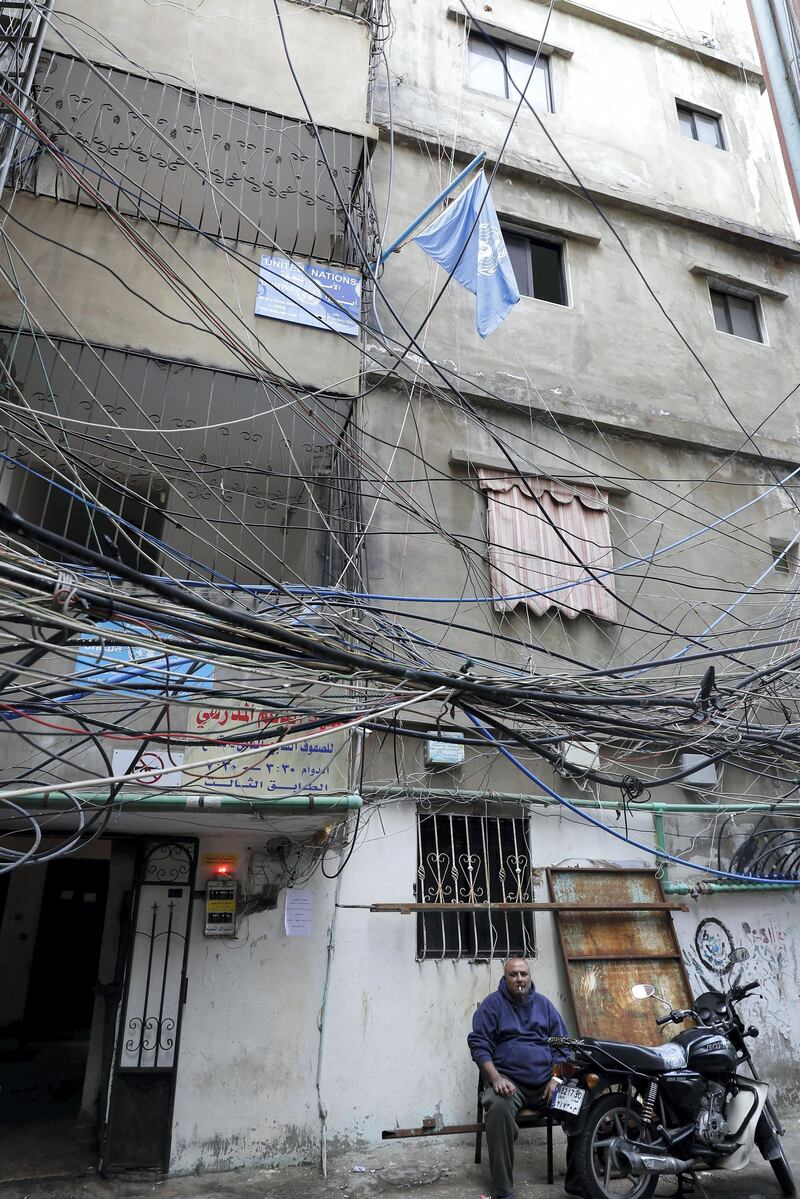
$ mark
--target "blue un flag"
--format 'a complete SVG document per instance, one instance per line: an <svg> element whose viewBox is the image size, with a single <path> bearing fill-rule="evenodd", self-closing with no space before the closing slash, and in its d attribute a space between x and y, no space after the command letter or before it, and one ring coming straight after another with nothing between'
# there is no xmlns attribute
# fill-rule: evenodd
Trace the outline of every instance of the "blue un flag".
<svg viewBox="0 0 800 1199"><path fill-rule="evenodd" d="M476 318L477 330L481 337L486 337L503 321L520 296L493 202L482 171L462 193L424 232L413 239L431 257L459 282L476 296Z"/></svg>

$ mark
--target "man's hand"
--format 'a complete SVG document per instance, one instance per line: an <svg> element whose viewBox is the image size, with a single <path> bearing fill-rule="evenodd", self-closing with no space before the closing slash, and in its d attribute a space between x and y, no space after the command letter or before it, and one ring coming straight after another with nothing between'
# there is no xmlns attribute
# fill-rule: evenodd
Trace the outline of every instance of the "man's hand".
<svg viewBox="0 0 800 1199"><path fill-rule="evenodd" d="M554 1077L548 1082L545 1094L545 1099L548 1105L552 1100L554 1095L560 1084L560 1080Z"/></svg>
<svg viewBox="0 0 800 1199"><path fill-rule="evenodd" d="M515 1093L517 1089L511 1080L499 1075L493 1083L493 1088L498 1095L511 1095Z"/></svg>

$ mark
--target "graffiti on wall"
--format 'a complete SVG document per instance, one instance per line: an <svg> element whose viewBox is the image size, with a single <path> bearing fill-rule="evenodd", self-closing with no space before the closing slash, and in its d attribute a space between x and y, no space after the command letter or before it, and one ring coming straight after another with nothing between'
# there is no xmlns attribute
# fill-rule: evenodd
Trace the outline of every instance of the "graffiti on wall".
<svg viewBox="0 0 800 1199"><path fill-rule="evenodd" d="M705 917L695 924L690 938L685 927L679 930L684 961L693 993L726 988L758 979L760 990L747 999L749 1017L761 1025L762 1035L773 1042L772 1052L785 1052L787 1043L793 1044L793 1011L798 991L798 964L787 928L772 916L754 918L749 920L737 919L726 922L718 917ZM729 964L731 950L741 947L747 948L751 957L743 963Z"/></svg>

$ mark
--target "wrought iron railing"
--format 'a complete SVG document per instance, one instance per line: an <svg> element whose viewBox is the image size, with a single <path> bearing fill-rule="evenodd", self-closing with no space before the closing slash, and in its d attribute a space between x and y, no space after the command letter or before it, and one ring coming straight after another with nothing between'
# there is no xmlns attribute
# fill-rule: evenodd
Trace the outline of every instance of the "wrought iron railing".
<svg viewBox="0 0 800 1199"><path fill-rule="evenodd" d="M187 89L58 54L43 55L35 81L39 123L105 202L127 215L318 260L360 265L362 256L356 243L370 234L364 178L368 144L364 137L327 128L314 128L307 122L206 96ZM39 194L93 206L96 201L29 138L17 151L19 186Z"/></svg>

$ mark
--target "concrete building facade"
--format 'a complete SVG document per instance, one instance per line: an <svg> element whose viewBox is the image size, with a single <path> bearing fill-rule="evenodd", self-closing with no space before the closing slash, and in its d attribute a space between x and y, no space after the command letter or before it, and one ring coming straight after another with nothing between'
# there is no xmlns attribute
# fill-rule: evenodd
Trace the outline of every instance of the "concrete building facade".
<svg viewBox="0 0 800 1199"><path fill-rule="evenodd" d="M180 580L204 563L204 593L260 615L264 580L368 594L390 630L433 660L514 680L544 662L571 686L583 667L625 669L676 656L654 687L680 686L680 655L793 635L800 432L793 395L800 374L798 220L745 1L501 0L477 8L444 0L255 4L208 0L198 8L72 0L54 7L37 73L36 120L53 146L19 144L4 222L5 459L0 498L28 520L91 546L107 526L86 519L60 457L26 441L14 394L63 431L87 430L83 481L118 524L122 562ZM477 1077L464 1038L475 1004L496 985L504 952L527 952L538 985L576 1028L588 1010L628 1001L606 960L576 983L558 915L548 910L499 920L475 909L485 895L546 903L562 871L613 869L631 889L662 884L680 947L672 975L643 954L644 980L699 988L723 970L726 945L746 945L765 988L748 1013L765 1027L758 1062L786 1104L800 1098L794 888L703 886L680 865L651 880L658 845L698 868L728 865L765 812L778 830L797 819L784 773L733 760L708 782L674 781L629 806L578 770L520 751L534 784L439 693L384 725L337 741L338 779L321 799L299 787L284 812L263 802L200 812L175 788L114 811L95 843L73 855L71 880L44 863L8 875L0 954L17 981L0 999L0 1026L43 1020L41 995L65 972L62 957L45 973L41 914L62 894L103 896L94 938L97 987L77 1072L86 1162L96 1150L106 1170L142 1164L177 1172L302 1161L380 1140L382 1130L472 1120ZM617 616L496 604L487 482L508 475L594 496L608 519ZM521 302L487 340L475 332L474 300L410 243L389 258L375 285L365 267L480 150L520 286ZM267 253L363 272L365 327L352 336L253 314L261 256ZM97 774L118 742L12 729L2 742L3 778L67 782ZM262 904L243 912L233 937L204 937L205 888L221 861ZM591 727L601 770L669 774L680 755L646 741L619 749ZM181 1019L154 1048L133 1002L154 960ZM167 888L182 923L182 957L141 957L147 913ZM232 668L214 678L225 694L274 700L281 668ZM174 703L175 729L222 727L225 703ZM378 911L373 907L465 899L475 911ZM147 739L146 720L123 689L106 701ZM76 663L56 647L38 668L71 676ZM462 762L433 764L428 741L464 749ZM296 933L293 891L304 895L303 937ZM512 86L534 71L529 107ZM346 465L343 444L360 456L358 475ZM73 747L55 777L51 753ZM96 696L74 707L96 717ZM546 787L574 804L559 809Z"/></svg>

